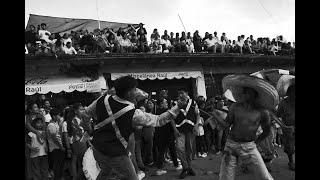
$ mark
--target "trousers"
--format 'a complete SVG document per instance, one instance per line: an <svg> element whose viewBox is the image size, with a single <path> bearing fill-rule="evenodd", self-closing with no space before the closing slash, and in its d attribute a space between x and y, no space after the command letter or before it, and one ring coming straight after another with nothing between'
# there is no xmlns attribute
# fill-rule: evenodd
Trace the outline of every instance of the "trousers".
<svg viewBox="0 0 320 180"><path fill-rule="evenodd" d="M254 142L246 142L244 143L236 142L230 139L228 139L226 143L221 163L219 176L219 180L234 180L235 178L235 171L239 158L241 158L242 162L248 166L249 167L253 168L255 176L256 176L255 179L264 180L273 180L272 176L271 175L268 171L264 162Z"/></svg>
<svg viewBox="0 0 320 180"><path fill-rule="evenodd" d="M192 143L194 142L195 136L193 133L194 132L181 132L181 134L176 140L176 146L178 157L179 157L181 161L181 165L183 166L183 169L191 168L191 163L193 150L192 147L193 147Z"/></svg>

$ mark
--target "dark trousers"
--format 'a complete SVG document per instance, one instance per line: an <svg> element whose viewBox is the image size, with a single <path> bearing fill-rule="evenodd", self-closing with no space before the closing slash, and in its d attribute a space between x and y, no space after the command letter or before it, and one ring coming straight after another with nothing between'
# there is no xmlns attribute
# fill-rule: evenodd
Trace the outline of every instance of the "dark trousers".
<svg viewBox="0 0 320 180"><path fill-rule="evenodd" d="M63 175L64 166L65 158L65 152L59 149L56 149L51 152L52 154L53 168L54 176L54 180L61 180L61 179Z"/></svg>
<svg viewBox="0 0 320 180"><path fill-rule="evenodd" d="M122 180L138 180L137 177L134 167L130 158L126 155L111 157L105 155L93 148L93 153L94 157L99 165L99 166L101 170L96 180L104 180L108 179L111 175L113 170L115 172L117 177Z"/></svg>
<svg viewBox="0 0 320 180"><path fill-rule="evenodd" d="M181 136L177 137L176 147L178 155L179 159L180 158L183 169L191 168L191 162L193 150L192 148L192 144L195 138L193 132L181 132Z"/></svg>
<svg viewBox="0 0 320 180"><path fill-rule="evenodd" d="M209 124L204 126L205 140L206 145L207 149L207 150L209 153L213 151L214 149L214 143L215 135L214 131Z"/></svg>
<svg viewBox="0 0 320 180"><path fill-rule="evenodd" d="M150 163L153 162L153 145L154 131L154 127L143 127L142 131L143 143L143 154L144 160L146 163Z"/></svg>
<svg viewBox="0 0 320 180"><path fill-rule="evenodd" d="M204 135L202 136L196 136L196 147L197 153L201 153L202 154L207 151L205 150L207 149L205 143L205 137Z"/></svg>
<svg viewBox="0 0 320 180"><path fill-rule="evenodd" d="M156 165L158 169L162 169L164 166L164 156L165 154L167 149L169 148L169 152L173 162L174 166L176 167L179 165L177 159L177 154L175 146L175 138L173 132L168 129L166 128L168 127L161 127L155 131L155 140L154 144L156 148L157 155L156 160Z"/></svg>
<svg viewBox="0 0 320 180"><path fill-rule="evenodd" d="M41 156L37 157L31 158L31 169L32 179L35 180L47 180L48 178L48 157L46 156Z"/></svg>

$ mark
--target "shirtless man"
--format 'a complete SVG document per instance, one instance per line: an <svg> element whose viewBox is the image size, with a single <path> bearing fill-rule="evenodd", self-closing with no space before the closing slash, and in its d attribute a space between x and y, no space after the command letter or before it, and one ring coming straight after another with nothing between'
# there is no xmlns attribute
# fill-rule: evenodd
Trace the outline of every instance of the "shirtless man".
<svg viewBox="0 0 320 180"><path fill-rule="evenodd" d="M270 131L270 121L268 111L258 105L257 100L258 96L258 92L251 88L247 87L243 87L242 92L238 99L236 103L231 106L228 114L224 122L220 117L215 115L218 122L225 128L231 128L225 147L220 169L219 180L231 180L235 179L235 168L236 168L238 159L241 158L242 162L247 164L253 168L257 179L263 179L272 180L273 178L269 173L258 150L257 151L256 143L258 143L264 139L269 135ZM260 124L264 132L257 137L256 134Z"/></svg>
<svg viewBox="0 0 320 180"><path fill-rule="evenodd" d="M287 91L287 93L286 93L288 97L283 100L279 105L279 107L277 113L278 117L281 118L285 126L291 126L291 128L283 128L282 126L283 136L284 152L287 154L289 161L288 165L290 170L295 170L295 164L293 158L295 151L295 86L290 86Z"/></svg>

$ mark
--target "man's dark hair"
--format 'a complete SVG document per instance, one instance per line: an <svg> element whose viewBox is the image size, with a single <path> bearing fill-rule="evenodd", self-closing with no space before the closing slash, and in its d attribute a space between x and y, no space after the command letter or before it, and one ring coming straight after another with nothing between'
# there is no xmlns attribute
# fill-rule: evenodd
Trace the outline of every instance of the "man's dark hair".
<svg viewBox="0 0 320 180"><path fill-rule="evenodd" d="M138 86L138 81L134 78L130 76L124 76L119 78L115 81L114 88L115 86L116 95L120 97L120 98L124 98L127 92L134 88Z"/></svg>
<svg viewBox="0 0 320 180"><path fill-rule="evenodd" d="M46 23L41 23L41 26L45 25L46 26L47 26Z"/></svg>
<svg viewBox="0 0 320 180"><path fill-rule="evenodd" d="M31 126L34 128L36 128L36 123L37 123L39 122L44 123L44 119L40 117L36 117L31 123Z"/></svg>
<svg viewBox="0 0 320 180"><path fill-rule="evenodd" d="M179 88L178 90L178 94L180 92L186 92L188 95L188 90L185 88Z"/></svg>
<svg viewBox="0 0 320 180"><path fill-rule="evenodd" d="M60 115L60 110L56 108L53 108L50 112L50 114L52 117L58 115Z"/></svg>

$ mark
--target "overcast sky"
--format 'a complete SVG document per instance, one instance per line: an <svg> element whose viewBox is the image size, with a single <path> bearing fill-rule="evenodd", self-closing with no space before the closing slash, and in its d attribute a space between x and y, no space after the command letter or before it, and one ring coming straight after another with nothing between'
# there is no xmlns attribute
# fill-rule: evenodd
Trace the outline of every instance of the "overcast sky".
<svg viewBox="0 0 320 180"><path fill-rule="evenodd" d="M273 38L277 35L282 35L289 41L295 41L295 0L25 0L25 25L26 25L30 14L44 15L49 16L72 18L97 19L99 14L100 20L116 22L133 23L144 23L150 37L154 28L157 28L161 36L166 28L170 32L178 32L185 31L179 19L178 14L180 15L187 31L191 31L192 35L195 30L198 30L203 38L205 31L213 34L214 30L218 32L219 38L224 31L228 37L232 39L236 39L238 35L244 34L246 37L252 34L254 38L261 37L269 37ZM98 4L98 14L97 8L96 4Z"/></svg>

